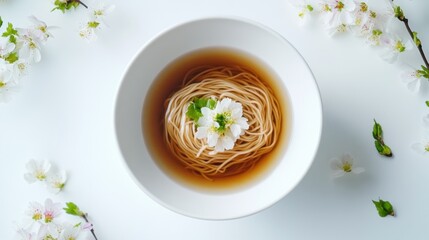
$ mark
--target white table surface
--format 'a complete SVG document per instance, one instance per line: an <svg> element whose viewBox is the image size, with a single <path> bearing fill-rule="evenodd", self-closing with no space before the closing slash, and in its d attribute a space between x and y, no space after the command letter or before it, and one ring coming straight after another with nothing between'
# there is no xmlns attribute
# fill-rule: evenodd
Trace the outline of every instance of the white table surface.
<svg viewBox="0 0 429 240"><path fill-rule="evenodd" d="M116 10L108 19L111 27L102 32L96 42L89 44L77 37L77 29L82 20L84 9L71 13L50 12L52 5L51 1L10 0L0 4L0 15L5 22L10 21L17 26L26 26L30 24L26 17L33 14L48 23L59 27L42 51L42 61L33 67L29 75L23 79L22 88L9 103L0 105L0 239L11 239L14 234L14 221L20 222L30 201L42 202L48 197L60 202L73 201L89 213L100 240L117 239L357 239L428 239L429 205L428 180L429 158L412 152L409 146L412 142L420 140L422 118L429 110L423 103L429 99L429 84L424 84L419 94L410 93L401 82L399 75L400 69L381 60L373 49L366 46L362 39L347 35L329 38L319 21L311 21L305 27L299 26L295 11L286 0L235 0L199 1L195 0L173 1L160 0L154 1L115 1ZM324 125L320 148L311 169L295 190L269 209L245 218L225 221L205 221L182 216L159 205L139 189L127 172L116 144L113 125L114 100L123 74L130 60L142 46L161 32L182 22L203 17L221 15L246 17L266 25L279 32L297 48L309 64L319 85L324 107ZM40 184L29 185L24 181L25 164L30 158L47 159L68 172L69 179L65 191L53 196ZM423 0L399 1L424 44L429 47L429 2ZM360 175L333 180L330 175L329 159L350 152L366 171ZM374 148L371 133L374 118L383 125L386 143L391 146L395 156L391 159L380 157ZM380 198L391 201L397 213L396 217L380 218L370 200ZM422 62L415 50L406 56L412 64ZM381 6L380 2L370 1L369 6Z"/></svg>

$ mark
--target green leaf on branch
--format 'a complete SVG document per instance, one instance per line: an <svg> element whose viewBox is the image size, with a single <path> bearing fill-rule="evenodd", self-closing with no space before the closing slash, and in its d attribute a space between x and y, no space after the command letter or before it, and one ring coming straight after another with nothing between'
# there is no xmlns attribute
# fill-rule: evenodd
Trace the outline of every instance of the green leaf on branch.
<svg viewBox="0 0 429 240"><path fill-rule="evenodd" d="M403 11L400 7L401 6L394 6L394 11L395 17L401 20L401 21L405 19L405 17Z"/></svg>
<svg viewBox="0 0 429 240"><path fill-rule="evenodd" d="M423 77L429 79L429 69L423 65L421 65L421 70L417 70L418 74L419 74Z"/></svg>
<svg viewBox="0 0 429 240"><path fill-rule="evenodd" d="M378 202L373 200L372 201L374 204L377 210L380 217L385 217L389 215L394 216L395 216L395 214L393 208L393 207L389 201L385 201L381 199L380 198Z"/></svg>
<svg viewBox="0 0 429 240"><path fill-rule="evenodd" d="M65 11L70 10L72 8L77 8L79 6L79 2L77 1L68 1L64 2L60 0L55 0L54 4L56 7L51 10L51 12L56 10L60 10L61 12L65 13Z"/></svg>
<svg viewBox="0 0 429 240"><path fill-rule="evenodd" d="M413 36L413 40L417 47L420 47L421 45L421 41L417 36L418 33L414 31L413 33L412 31Z"/></svg>
<svg viewBox="0 0 429 240"><path fill-rule="evenodd" d="M82 212L77 205L72 202L67 202L66 204L66 208L63 208L63 211L64 209L66 213L72 215L81 217L85 216L85 213Z"/></svg>
<svg viewBox="0 0 429 240"><path fill-rule="evenodd" d="M384 156L390 157L392 156L392 152L390 148L384 143L383 136L383 131L381 126L374 118L374 124L373 128L372 135L375 140L374 145L375 143L375 147L379 154L383 155Z"/></svg>

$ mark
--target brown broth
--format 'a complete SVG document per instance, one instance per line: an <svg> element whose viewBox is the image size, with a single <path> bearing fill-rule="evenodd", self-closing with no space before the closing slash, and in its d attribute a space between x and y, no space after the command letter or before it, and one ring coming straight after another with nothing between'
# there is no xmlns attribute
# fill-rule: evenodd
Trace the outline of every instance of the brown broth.
<svg viewBox="0 0 429 240"><path fill-rule="evenodd" d="M205 48L184 55L174 60L160 73L152 84L146 97L142 113L142 126L144 138L150 154L160 168L172 179L186 186L196 188L202 190L231 190L240 187L250 186L267 174L274 167L285 151L290 125L290 115L288 111L289 106L288 101L287 92L277 75L264 63L255 57L243 52L234 49L226 48ZM211 181L190 171L177 159L173 156L165 145L163 137L164 135L164 128L162 123L164 118L165 110L163 105L166 98L176 91L182 82L184 76L190 69L204 65L222 66L231 65L239 65L250 69L260 77L260 79L273 89L275 95L279 101L282 109L282 126L281 135L274 150L262 157L254 167L243 173L232 176L215 178Z"/></svg>

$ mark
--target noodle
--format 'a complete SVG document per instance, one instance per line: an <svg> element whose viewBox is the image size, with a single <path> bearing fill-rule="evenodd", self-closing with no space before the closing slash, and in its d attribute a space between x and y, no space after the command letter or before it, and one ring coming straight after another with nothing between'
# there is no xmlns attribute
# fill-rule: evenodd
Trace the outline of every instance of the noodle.
<svg viewBox="0 0 429 240"><path fill-rule="evenodd" d="M193 172L209 179L239 174L250 169L266 154L273 150L278 140L282 125L281 107L271 88L264 83L253 73L249 70L239 66L202 66L190 70L186 75L179 90L165 100L166 111L164 121L164 139L171 152L182 164ZM186 116L188 105L196 98L214 98L218 100L225 98L229 98L242 104L244 117L248 119L249 128L236 142L233 149L213 154L212 148L208 147L204 139L200 140L195 137L196 129L195 123Z"/></svg>

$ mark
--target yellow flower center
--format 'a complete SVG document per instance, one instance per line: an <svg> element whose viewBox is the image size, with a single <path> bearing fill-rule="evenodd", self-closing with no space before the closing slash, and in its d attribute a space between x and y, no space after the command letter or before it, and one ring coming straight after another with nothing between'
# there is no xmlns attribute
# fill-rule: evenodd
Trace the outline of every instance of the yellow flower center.
<svg viewBox="0 0 429 240"><path fill-rule="evenodd" d="M104 14L102 10L95 10L94 13L94 15L99 16L105 15Z"/></svg>
<svg viewBox="0 0 429 240"><path fill-rule="evenodd" d="M352 170L352 164L347 161L345 161L342 166L343 171L346 172L351 172Z"/></svg>
<svg viewBox="0 0 429 240"><path fill-rule="evenodd" d="M362 2L360 4L360 10L361 12L365 12L368 11L368 5L366 3Z"/></svg>
<svg viewBox="0 0 429 240"><path fill-rule="evenodd" d="M340 11L342 11L342 10L344 7L344 3L342 1L338 1L336 6L334 7Z"/></svg>
<svg viewBox="0 0 429 240"><path fill-rule="evenodd" d="M17 66L18 68L21 72L25 70L26 69L26 65L23 63L19 63Z"/></svg>
<svg viewBox="0 0 429 240"><path fill-rule="evenodd" d="M53 216L51 212L47 212L49 213L45 213L45 223L49 223L53 221Z"/></svg>
<svg viewBox="0 0 429 240"><path fill-rule="evenodd" d="M32 217L33 220L37 221L42 219L42 214L39 212L35 212Z"/></svg>
<svg viewBox="0 0 429 240"><path fill-rule="evenodd" d="M331 10L331 9L328 4L324 4L323 9L323 11L328 12L332 11Z"/></svg>
<svg viewBox="0 0 429 240"><path fill-rule="evenodd" d="M29 47L32 49L33 49L37 48L36 44L32 41L29 43Z"/></svg>
<svg viewBox="0 0 429 240"><path fill-rule="evenodd" d="M39 179L37 180L42 181L46 179L46 176L44 172L42 171L37 171L35 175L36 179Z"/></svg>
<svg viewBox="0 0 429 240"><path fill-rule="evenodd" d="M6 83L2 81L0 81L0 88L7 86L6 85Z"/></svg>
<svg viewBox="0 0 429 240"><path fill-rule="evenodd" d="M395 45L395 49L399 52L404 52L406 48L403 44L402 41L398 40Z"/></svg>

